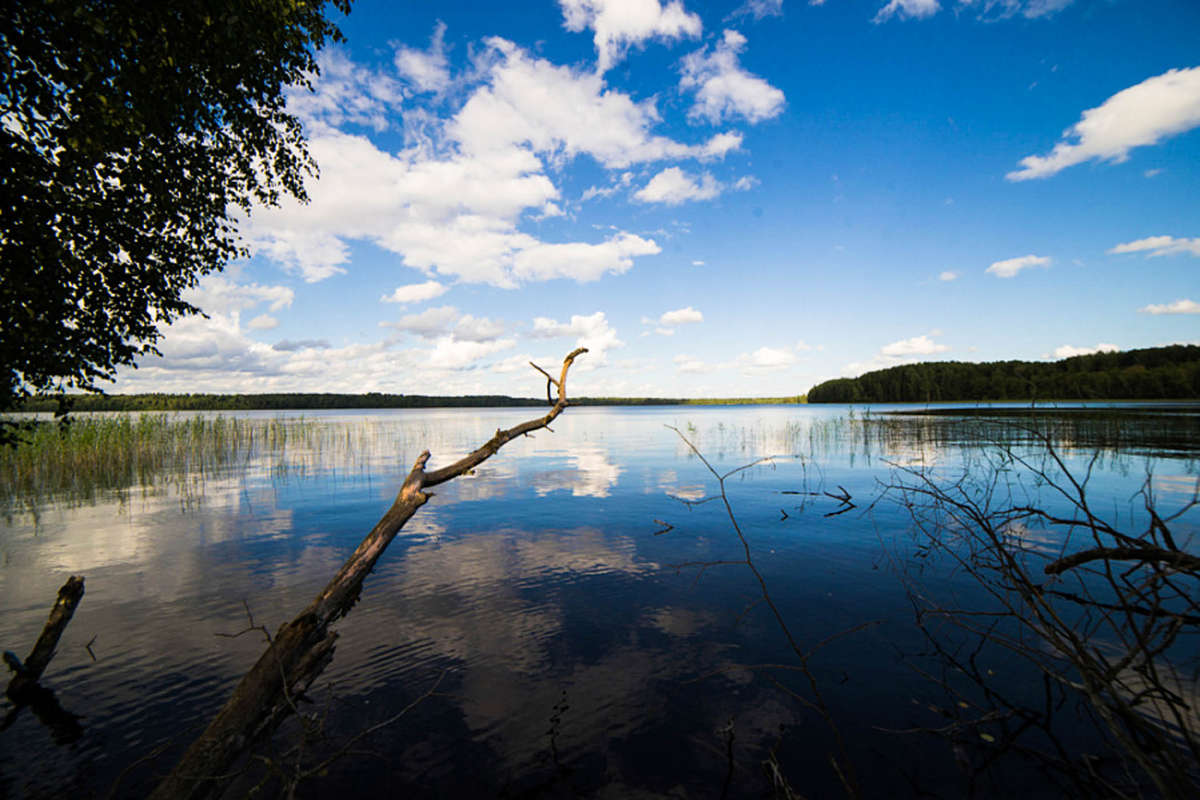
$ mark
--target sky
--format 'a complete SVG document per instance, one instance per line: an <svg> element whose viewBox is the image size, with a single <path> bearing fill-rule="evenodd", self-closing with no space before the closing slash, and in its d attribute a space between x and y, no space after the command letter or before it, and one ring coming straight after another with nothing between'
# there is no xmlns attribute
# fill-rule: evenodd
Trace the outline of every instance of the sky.
<svg viewBox="0 0 1200 800"><path fill-rule="evenodd" d="M570 394L595 396L754 397L800 395L819 382L913 361L1039 359L1200 340L1200 2L1188 0L527 0L423 3L359 0L340 24L347 41L322 51L312 89L289 90L288 108L302 120L321 175L307 184L310 201L257 209L239 224L254 256L204 278L186 297L207 313L166 327L157 356L119 373L114 392L305 392L540 395L545 384L527 362L553 368L576 345L590 348L571 374Z"/></svg>

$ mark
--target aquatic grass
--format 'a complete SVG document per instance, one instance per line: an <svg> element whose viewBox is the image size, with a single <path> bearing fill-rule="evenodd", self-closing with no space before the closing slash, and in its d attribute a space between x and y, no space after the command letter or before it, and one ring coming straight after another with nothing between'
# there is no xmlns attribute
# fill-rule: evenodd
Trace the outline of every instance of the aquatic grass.
<svg viewBox="0 0 1200 800"><path fill-rule="evenodd" d="M8 514L19 508L29 508L62 498L74 502L93 502L98 493L138 486L149 488L166 482L182 485L187 478L201 478L218 469L246 463L260 450L284 451L289 440L304 442L313 424L302 419L243 419L221 416L180 416L164 414L79 415L65 423L39 421L30 426L18 446L0 449L0 507Z"/></svg>
<svg viewBox="0 0 1200 800"><path fill-rule="evenodd" d="M74 415L66 425L46 419L32 423L19 446L0 449L0 513L9 521L16 512L37 515L47 503L90 504L113 492L122 496L136 487L146 495L169 491L178 494L185 509L202 501L208 479L234 470L261 475L276 484L332 472L369 472L390 466L405 474L415 454L430 441L431 432L426 425L414 425L401 417L384 420L326 420L282 415L270 418L198 414L118 412Z"/></svg>

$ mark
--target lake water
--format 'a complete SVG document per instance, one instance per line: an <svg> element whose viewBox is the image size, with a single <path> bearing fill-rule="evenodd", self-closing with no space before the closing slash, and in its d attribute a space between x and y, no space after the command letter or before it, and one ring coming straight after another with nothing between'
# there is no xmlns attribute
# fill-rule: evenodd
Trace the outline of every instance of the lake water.
<svg viewBox="0 0 1200 800"><path fill-rule="evenodd" d="M1037 460L1044 449L1026 427L1047 431L1066 467L1083 476L1092 505L1134 531L1144 528L1143 484L1163 510L1182 508L1197 490L1200 411L1194 407L980 421L956 416L888 416L885 408L767 407L569 408L549 431L513 442L474 473L442 486L393 541L339 632L336 654L305 709L322 728L299 757L309 767L350 748L299 786L298 796L545 797L786 797L775 772L804 797L840 796L843 790L829 763L840 739L866 796L1059 794L1016 761L973 783L960 745L935 735L900 732L946 725L948 702L926 639L914 625L912 591L983 609L990 600L976 580L923 555L910 508L882 489L924 471L941 481L998 470L1031 501L1061 511L1066 501L1023 466L995 458L1005 446ZM10 504L0 528L0 647L25 657L68 575L86 575L86 594L43 679L64 710L80 716L81 736L54 731L28 710L14 712L0 738L0 796L95 795L144 795L223 702L264 645L256 631L230 639L252 621L273 631L307 605L387 508L420 450L432 450L431 467L447 464L504 428L536 414L530 409L448 409L304 414L306 432L280 449L260 448L233 463L97 491L82 490ZM679 434L676 426L720 473L770 457L726 479L727 496L763 584L744 562L746 552L720 499L718 482ZM1019 694L1038 679L1017 661L992 653L997 682ZM1198 552L1200 513L1193 509L1171 523L1180 546ZM294 719L273 739L267 756L281 764L302 733ZM800 670L789 636L805 651L841 631ZM262 778L256 761L231 790L241 797ZM1173 650L1184 661L1200 652L1193 637ZM436 686L437 691L385 726L370 731ZM1064 733L1088 746L1087 730Z"/></svg>

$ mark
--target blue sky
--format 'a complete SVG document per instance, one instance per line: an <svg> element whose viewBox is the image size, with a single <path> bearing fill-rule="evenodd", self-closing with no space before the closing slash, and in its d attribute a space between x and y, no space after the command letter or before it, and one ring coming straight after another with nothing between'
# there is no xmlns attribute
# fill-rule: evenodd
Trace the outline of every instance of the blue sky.
<svg viewBox="0 0 1200 800"><path fill-rule="evenodd" d="M1086 352L1200 340L1200 2L1158 0L532 0L508 2L393 3L359 0L341 26L348 41L323 52L313 92L292 91L288 105L303 120L322 175L308 184L312 202L258 210L241 226L256 255L204 280L190 297L210 315L178 321L165 332L161 356L121 373L114 391L229 392L319 391L537 395L541 388L527 361L553 364L579 343L592 349L573 377L572 393L593 395L754 396L800 394L819 381L916 360L1046 359Z"/></svg>

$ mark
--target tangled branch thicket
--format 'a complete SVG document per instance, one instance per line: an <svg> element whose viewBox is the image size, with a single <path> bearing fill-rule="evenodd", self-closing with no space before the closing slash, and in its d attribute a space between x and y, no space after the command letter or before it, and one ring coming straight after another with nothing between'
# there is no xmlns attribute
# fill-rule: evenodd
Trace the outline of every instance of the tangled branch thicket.
<svg viewBox="0 0 1200 800"><path fill-rule="evenodd" d="M982 776L1000 757L1015 754L1033 759L1062 790L1075 796L1192 798L1200 786L1200 590L1200 542L1193 536L1200 481L1176 510L1161 511L1150 474L1130 500L1126 514L1098 508L1088 488L1099 454L1075 471L1049 437L1029 427L1034 448L997 444L982 464L968 464L956 479L947 479L931 468L897 468L885 494L901 502L912 515L918 557L904 571L919 626L944 670L927 672L965 709L948 725L924 730L953 738L972 772ZM943 563L984 591L985 608L948 601L913 563ZM1034 667L1042 679L1036 705L1004 685L987 665L998 651ZM1079 731L1078 714L1094 730L1099 752L1080 752L1070 731Z"/></svg>

